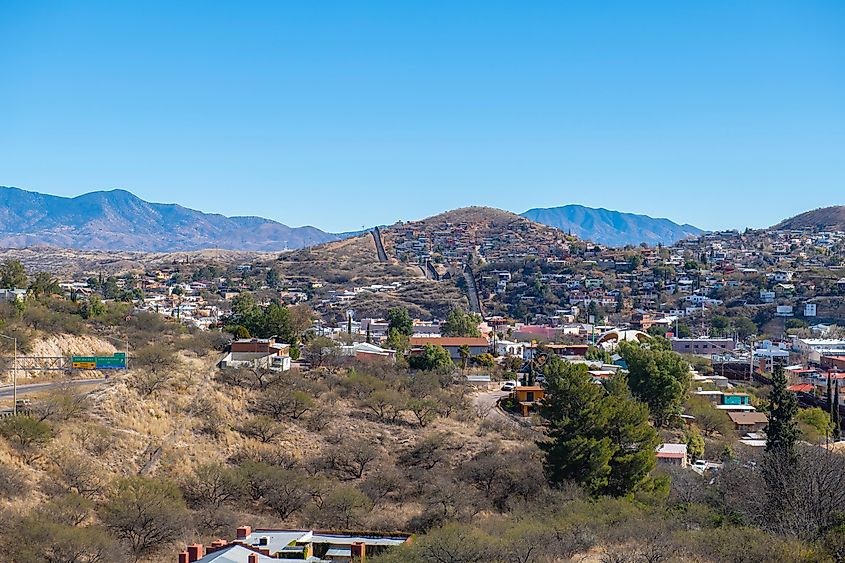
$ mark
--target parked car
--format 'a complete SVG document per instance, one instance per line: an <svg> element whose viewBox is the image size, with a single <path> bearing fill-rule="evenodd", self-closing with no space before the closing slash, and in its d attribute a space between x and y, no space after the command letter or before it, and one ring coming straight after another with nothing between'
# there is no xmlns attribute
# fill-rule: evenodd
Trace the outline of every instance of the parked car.
<svg viewBox="0 0 845 563"><path fill-rule="evenodd" d="M506 381L501 388L502 391L508 391L508 392L512 391L517 387L516 382L510 381Z"/></svg>

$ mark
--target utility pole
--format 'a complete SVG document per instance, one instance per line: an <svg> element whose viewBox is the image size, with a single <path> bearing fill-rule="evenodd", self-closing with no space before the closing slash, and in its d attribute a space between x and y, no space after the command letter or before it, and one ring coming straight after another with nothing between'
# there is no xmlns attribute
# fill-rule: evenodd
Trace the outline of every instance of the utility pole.
<svg viewBox="0 0 845 563"><path fill-rule="evenodd" d="M0 335L0 337L4 338L13 342L13 365L12 369L13 375L13 414L16 415L18 414L17 385L17 338L11 337L4 335Z"/></svg>

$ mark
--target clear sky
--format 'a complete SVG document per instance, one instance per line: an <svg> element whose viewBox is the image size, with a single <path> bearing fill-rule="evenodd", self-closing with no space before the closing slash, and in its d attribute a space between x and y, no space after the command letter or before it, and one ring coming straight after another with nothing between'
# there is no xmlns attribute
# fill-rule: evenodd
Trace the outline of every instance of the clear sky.
<svg viewBox="0 0 845 563"><path fill-rule="evenodd" d="M841 1L534 1L458 0L156 2L3 0L0 4L0 184L61 195L121 187L151 201L173 202L210 212L267 216L291 225L309 224L336 231L423 217L451 208L479 203L516 211L574 203L666 217L708 229L766 226L811 207L845 203L845 3Z"/></svg>

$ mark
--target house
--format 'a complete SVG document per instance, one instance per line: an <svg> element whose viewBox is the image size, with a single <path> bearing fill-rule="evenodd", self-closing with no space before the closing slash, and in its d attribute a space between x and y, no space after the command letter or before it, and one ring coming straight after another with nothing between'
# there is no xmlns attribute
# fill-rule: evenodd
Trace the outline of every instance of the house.
<svg viewBox="0 0 845 563"><path fill-rule="evenodd" d="M412 349L411 354L418 353L428 344L442 347L447 350L453 362L459 362L461 359L460 349L465 345L469 349L471 357L489 352L489 344L486 338L480 337L411 337L409 343Z"/></svg>
<svg viewBox="0 0 845 563"><path fill-rule="evenodd" d="M687 446L686 444L664 443L656 448L657 462L672 465L677 465L685 468L688 464L688 457Z"/></svg>
<svg viewBox="0 0 845 563"><path fill-rule="evenodd" d="M584 358L590 347L588 344L547 344L543 345L533 344L524 345L523 358L527 360L533 359L538 353L547 352L552 353L560 357L569 359Z"/></svg>
<svg viewBox="0 0 845 563"><path fill-rule="evenodd" d="M733 339L729 338L716 338L705 337L701 338L671 338L672 350L677 353L684 354L705 355L722 354L735 349L735 343Z"/></svg>
<svg viewBox="0 0 845 563"><path fill-rule="evenodd" d="M395 361L396 351L380 347L370 343L355 343L348 346L341 346L340 350L342 356L353 357L360 361L372 363L391 363Z"/></svg>
<svg viewBox="0 0 845 563"><path fill-rule="evenodd" d="M275 337L264 339L257 338L247 339L240 339L232 342L226 355L218 364L220 368L233 368L244 367L263 368L278 371L288 371L291 366L291 359L289 354L290 346L276 341Z"/></svg>
<svg viewBox="0 0 845 563"><path fill-rule="evenodd" d="M513 356L522 357L523 353L524 343L516 342L505 340L497 340L495 343L495 347L497 355L502 356Z"/></svg>
<svg viewBox="0 0 845 563"><path fill-rule="evenodd" d="M545 396L545 389L540 386L521 386L516 388L512 391L511 396L519 406L522 417L528 417L533 409L534 410L539 403Z"/></svg>
<svg viewBox="0 0 845 563"><path fill-rule="evenodd" d="M693 393L698 396L704 397L713 402L716 408L720 410L731 411L756 411L755 407L751 404L750 397L747 393L735 392L724 392L716 390L699 390Z"/></svg>
<svg viewBox="0 0 845 563"><path fill-rule="evenodd" d="M378 556L391 548L411 541L411 535L402 533L347 532L312 530L257 529L253 531L248 525L237 529L235 541L216 540L207 548L199 544L188 545L184 552L179 554L178 563L270 563L282 560L298 560L313 563L348 563L353 561L362 562L371 556Z"/></svg>
<svg viewBox="0 0 845 563"><path fill-rule="evenodd" d="M762 431L768 423L768 418L766 414L758 412L728 412L728 415L734 423L739 433L742 435L749 433Z"/></svg>

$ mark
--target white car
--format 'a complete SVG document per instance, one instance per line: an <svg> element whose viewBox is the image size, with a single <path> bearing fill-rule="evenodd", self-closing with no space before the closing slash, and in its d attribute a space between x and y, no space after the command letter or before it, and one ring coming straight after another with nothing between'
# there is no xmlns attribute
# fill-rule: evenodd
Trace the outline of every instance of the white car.
<svg viewBox="0 0 845 563"><path fill-rule="evenodd" d="M508 392L512 391L517 387L516 382L510 381L506 381L501 388L502 391L508 391Z"/></svg>

